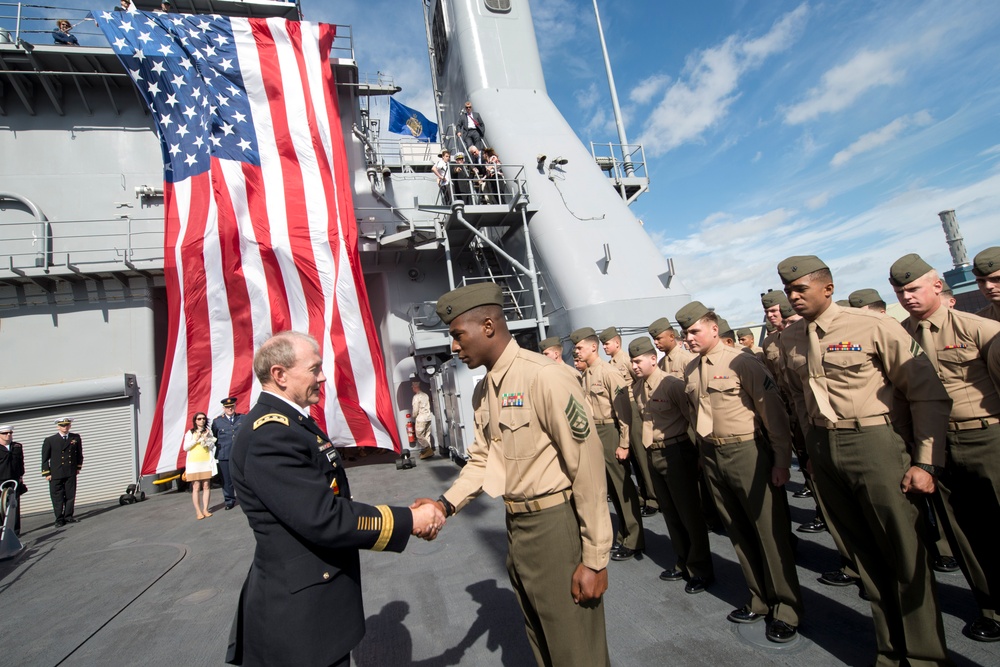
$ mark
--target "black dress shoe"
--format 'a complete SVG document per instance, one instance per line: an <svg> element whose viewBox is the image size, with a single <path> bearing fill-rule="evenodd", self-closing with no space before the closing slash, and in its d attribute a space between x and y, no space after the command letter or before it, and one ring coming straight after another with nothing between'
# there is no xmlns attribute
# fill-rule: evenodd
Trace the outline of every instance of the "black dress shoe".
<svg viewBox="0 0 1000 667"><path fill-rule="evenodd" d="M617 550L612 550L610 554L610 559L617 561L622 561L631 559L640 551L622 546Z"/></svg>
<svg viewBox="0 0 1000 667"><path fill-rule="evenodd" d="M225 510L232 510L235 505L235 503L226 503L225 508Z"/></svg>
<svg viewBox="0 0 1000 667"><path fill-rule="evenodd" d="M950 556L937 556L932 563L932 570L943 573L951 573L959 570L959 565L956 559Z"/></svg>
<svg viewBox="0 0 1000 667"><path fill-rule="evenodd" d="M65 522L68 523L78 523L78 520L71 516L69 516L65 518Z"/></svg>
<svg viewBox="0 0 1000 667"><path fill-rule="evenodd" d="M690 594L695 594L704 592L713 581L712 577L692 577L685 587L685 593Z"/></svg>
<svg viewBox="0 0 1000 667"><path fill-rule="evenodd" d="M727 615L727 620L736 623L741 623L745 624L754 623L764 619L765 615L753 612L746 606L734 610Z"/></svg>
<svg viewBox="0 0 1000 667"><path fill-rule="evenodd" d="M859 583L859 579L851 576L842 570L836 570L838 571L824 572L818 579L819 582L831 586L846 586Z"/></svg>
<svg viewBox="0 0 1000 667"><path fill-rule="evenodd" d="M796 529L798 532L809 533L817 533L827 531L827 526L824 520L818 516L816 516L809 522L801 525Z"/></svg>
<svg viewBox="0 0 1000 667"><path fill-rule="evenodd" d="M57 519L54 524L55 527L64 527L66 524L65 520L61 519Z"/></svg>
<svg viewBox="0 0 1000 667"><path fill-rule="evenodd" d="M659 575L659 578L664 581L678 581L684 579L684 572L679 569L675 567L671 569L665 570Z"/></svg>
<svg viewBox="0 0 1000 667"><path fill-rule="evenodd" d="M798 491L793 494L793 498L808 498L813 496L813 493L809 487L804 486Z"/></svg>
<svg viewBox="0 0 1000 667"><path fill-rule="evenodd" d="M655 508L651 507L647 505L641 508L640 513L642 517L649 517L657 514L659 510Z"/></svg>
<svg viewBox="0 0 1000 667"><path fill-rule="evenodd" d="M981 617L968 626L969 636L976 641L987 642L994 642L1000 640L1000 623L992 619Z"/></svg>
<svg viewBox="0 0 1000 667"><path fill-rule="evenodd" d="M766 631L766 638L770 641L777 643L786 643L791 641L797 636L797 628L783 621L777 620L773 620L768 625Z"/></svg>

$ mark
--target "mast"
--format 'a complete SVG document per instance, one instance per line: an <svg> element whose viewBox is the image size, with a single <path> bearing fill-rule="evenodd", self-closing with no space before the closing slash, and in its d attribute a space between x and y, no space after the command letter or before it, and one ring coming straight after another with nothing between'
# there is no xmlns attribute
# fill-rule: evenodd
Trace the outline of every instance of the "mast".
<svg viewBox="0 0 1000 667"><path fill-rule="evenodd" d="M596 21L606 70L616 123L619 141L622 146L623 155L627 153L627 147L628 143L619 103L617 93L603 31L598 8L597 0L593 0ZM633 172L633 167L630 161L626 161L625 166L626 175L631 176Z"/></svg>

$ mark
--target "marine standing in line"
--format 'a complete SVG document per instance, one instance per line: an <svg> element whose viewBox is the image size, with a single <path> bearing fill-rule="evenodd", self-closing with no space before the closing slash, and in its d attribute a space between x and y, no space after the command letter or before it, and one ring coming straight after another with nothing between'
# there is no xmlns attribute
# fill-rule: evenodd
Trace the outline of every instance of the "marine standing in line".
<svg viewBox="0 0 1000 667"><path fill-rule="evenodd" d="M612 534L601 445L588 414L580 384L566 365L520 348L512 338L503 316L501 290L494 283L480 283L453 290L439 298L437 311L453 338L452 351L471 368L485 367L488 373L473 392L474 439L469 449L470 458L453 485L436 501L421 499L414 504L436 502L447 516L460 511L483 491L492 496L503 495L507 513L508 554L507 569L525 618L528 638L538 665L565 667L609 665L603 601Z"/></svg>
<svg viewBox="0 0 1000 667"><path fill-rule="evenodd" d="M751 594L750 603L729 613L727 619L736 623L753 623L767 618L766 638L783 644L795 638L804 608L795 566L787 498L784 487L790 476L791 440L789 421L776 384L763 365L755 358L720 342L717 316L696 300L680 309L675 316L692 351L699 355L685 369L686 390L699 440L705 476L710 483L721 518L733 544ZM756 429L761 422L767 433Z"/></svg>
<svg viewBox="0 0 1000 667"><path fill-rule="evenodd" d="M218 468L222 478L225 509L230 510L235 506L236 497L229 465L233 443L244 417L236 411L237 397L227 397L221 401L223 408L223 414L213 420L211 427L212 434L216 439L216 457L218 461Z"/></svg>
<svg viewBox="0 0 1000 667"><path fill-rule="evenodd" d="M696 356L678 344L677 334L667 318L659 318L649 325L648 332L651 337L656 348L665 355L657 362L660 368L667 373L682 378L687 364Z"/></svg>
<svg viewBox="0 0 1000 667"><path fill-rule="evenodd" d="M571 333L570 338L574 345L574 357L586 365L582 379L584 394L591 412L598 436L602 442L609 490L618 520L618 531L615 545L610 554L612 560L627 560L646 548L638 493L629 473L630 435L632 417L628 386L612 366L600 358L598 351L599 340L593 328L585 327Z"/></svg>
<svg viewBox="0 0 1000 667"><path fill-rule="evenodd" d="M785 329L780 339L788 385L798 412L810 427L807 440L811 469L819 500L832 533L838 535L857 567L870 597L876 632L879 665L949 665L936 589L922 537L924 496L935 491L935 478L945 461L945 441L951 401L927 358L894 319L864 310L838 307L831 299L835 287L829 268L816 256L793 256L777 265L791 305L804 319ZM908 402L913 426L913 448L909 452L903 438L894 430L890 414L896 401Z"/></svg>
<svg viewBox="0 0 1000 667"><path fill-rule="evenodd" d="M660 574L660 579L666 581L686 580L685 592L691 594L703 592L715 579L706 524L699 510L698 469L698 450L688 435L690 411L683 380L665 373L656 364L656 351L648 338L637 338L629 344L629 353L632 367L638 378L631 390L641 418L641 441L653 476L652 485L659 500L674 551L677 557L675 565Z"/></svg>
<svg viewBox="0 0 1000 667"><path fill-rule="evenodd" d="M82 469L83 462L82 439L77 433L73 433L69 430L73 420L67 416L55 420L59 432L43 440L42 451L42 474L49 482L51 499L55 516L55 526L60 527L68 523L77 523L74 513L77 484L77 477Z"/></svg>
<svg viewBox="0 0 1000 667"><path fill-rule="evenodd" d="M630 426L630 436L631 460L637 468L636 481L641 504L640 513L642 517L652 516L660 510L653 487L645 449L642 443L642 419L633 400L631 400L632 422ZM610 358L609 363L622 377L628 388L638 379L634 374L629 356L622 346L622 338L615 327L608 327L600 333L599 337L604 351Z"/></svg>
<svg viewBox="0 0 1000 667"><path fill-rule="evenodd" d="M977 254L973 261L972 271L976 278L977 285L983 295L991 304L975 314L980 316L1000 322L1000 246L995 246L986 249Z"/></svg>
<svg viewBox="0 0 1000 667"><path fill-rule="evenodd" d="M949 309L941 303L942 279L919 255L911 254L896 261L890 269L890 279L900 303L910 315L902 324L921 347L953 400L949 423L946 464L938 479L939 496L947 519L940 522L955 542L962 556L963 570L980 610L980 617L968 626L968 636L979 641L1000 641L1000 625L997 618L1000 601L1000 544L995 533L1000 521L1000 394L989 373L987 362L990 347L1000 344L1000 322Z"/></svg>

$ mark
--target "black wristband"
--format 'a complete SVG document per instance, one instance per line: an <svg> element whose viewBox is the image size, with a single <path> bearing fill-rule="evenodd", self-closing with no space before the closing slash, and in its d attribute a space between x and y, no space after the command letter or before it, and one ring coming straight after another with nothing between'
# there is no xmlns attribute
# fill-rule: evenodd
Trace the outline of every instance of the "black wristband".
<svg viewBox="0 0 1000 667"><path fill-rule="evenodd" d="M444 507L444 513L446 518L451 517L455 512L455 507L446 499L444 495L441 495L438 500Z"/></svg>
<svg viewBox="0 0 1000 667"><path fill-rule="evenodd" d="M936 477L942 473L944 469L941 467L930 464L917 463L913 463L912 465L923 470Z"/></svg>

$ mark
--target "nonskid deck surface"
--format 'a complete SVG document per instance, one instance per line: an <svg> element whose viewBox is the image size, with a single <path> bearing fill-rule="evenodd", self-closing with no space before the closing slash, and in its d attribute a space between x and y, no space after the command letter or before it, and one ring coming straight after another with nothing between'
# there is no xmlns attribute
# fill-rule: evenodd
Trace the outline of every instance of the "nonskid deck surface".
<svg viewBox="0 0 1000 667"><path fill-rule="evenodd" d="M215 516L196 522L188 493L159 494L140 504L78 508L80 523L56 530L47 514L23 518L25 552L0 564L0 597L5 615L0 645L4 665L222 665L237 596L252 557L253 537L241 510L223 511L221 490L214 489ZM705 594L686 595L681 582L661 582L658 573L673 565L673 555L661 515L645 519L647 551L640 559L609 564L610 588L605 598L608 637L612 661L616 666L674 665L868 665L875 660L875 642L868 604L859 598L856 587L833 588L817 583L818 575L839 565L829 534L800 535L797 559L806 608L800 639L780 649L763 639L763 624L737 627L725 620L726 613L747 601L746 588L730 542L724 535L710 535L718 580ZM533 664L519 608L504 571L506 544L503 504L484 495L452 519L436 542L411 541L404 555L362 552L368 635L354 653L354 664L364 667L471 665L523 666ZM445 459L422 460L414 469L397 471L390 456L374 455L358 461L349 472L355 499L376 503L405 504L417 496L438 497L460 469ZM1000 665L1000 644L979 644L962 635L962 628L977 612L961 573L937 575L949 647L956 665ZM791 499L793 521L796 526L812 517L812 501ZM790 490L798 489L802 475L793 472ZM336 609L330 609L330 631L336 633Z"/></svg>

